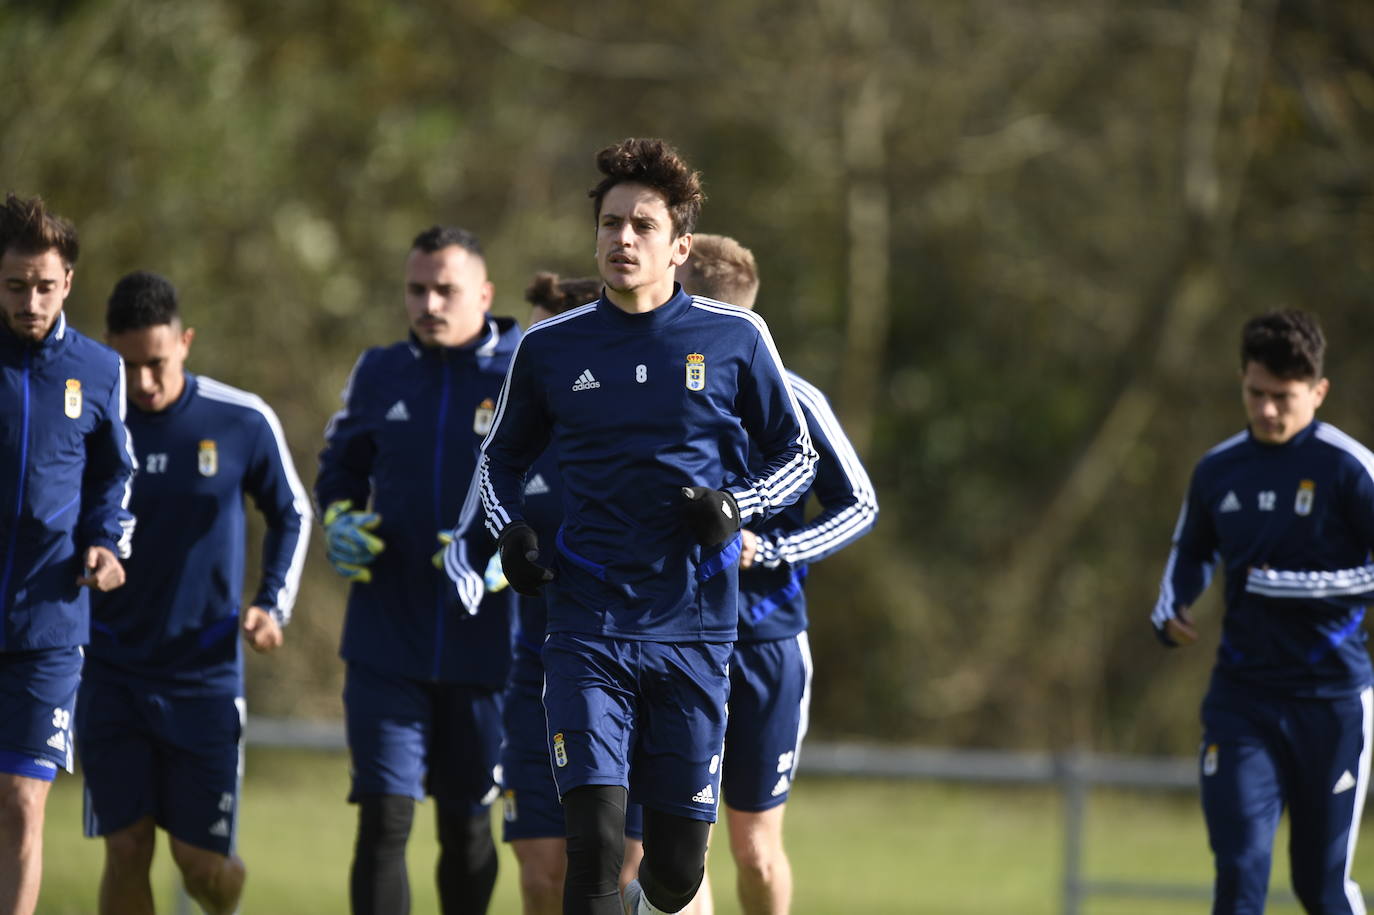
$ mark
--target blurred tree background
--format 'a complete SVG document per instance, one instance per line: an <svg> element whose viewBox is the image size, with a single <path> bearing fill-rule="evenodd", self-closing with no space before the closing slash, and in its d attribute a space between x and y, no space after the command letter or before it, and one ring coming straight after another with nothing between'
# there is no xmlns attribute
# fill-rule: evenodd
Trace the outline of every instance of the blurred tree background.
<svg viewBox="0 0 1374 915"><path fill-rule="evenodd" d="M669 137L705 175L709 197L700 229L734 235L757 253L764 279L760 305L789 364L829 392L876 479L883 515L873 536L817 568L813 581L814 734L977 746L1190 752L1216 634L1216 594L1198 608L1211 638L1189 652L1158 649L1147 624L1188 473L1201 452L1241 427L1235 337L1246 316L1281 305L1316 309L1332 341L1327 419L1372 442L1374 298L1374 5L1358 0L709 0L688 4L490 0L393 4L371 0L66 0L0 4L0 174L5 189L42 194L79 225L84 251L69 312L80 328L99 336L104 298L118 275L144 267L172 277L199 336L191 367L262 394L278 410L308 484L324 426L359 350L402 336L401 267L411 237L432 222L460 223L484 237L500 312L524 316L521 292L535 269L591 273L593 152L627 135ZM250 704L261 714L337 717L342 668L335 654L345 592L316 545L285 651L250 663Z"/></svg>

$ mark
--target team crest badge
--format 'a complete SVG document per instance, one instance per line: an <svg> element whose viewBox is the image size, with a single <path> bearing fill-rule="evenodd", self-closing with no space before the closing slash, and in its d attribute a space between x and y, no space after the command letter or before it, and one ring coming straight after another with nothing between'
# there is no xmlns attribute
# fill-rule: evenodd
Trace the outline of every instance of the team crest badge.
<svg viewBox="0 0 1374 915"><path fill-rule="evenodd" d="M1302 516L1310 515L1313 507L1315 490L1315 482L1311 480L1302 480L1299 485L1295 499L1294 510L1297 515Z"/></svg>
<svg viewBox="0 0 1374 915"><path fill-rule="evenodd" d="M705 389L706 368L704 355L699 353L691 353L686 358L686 379L685 384L687 389L693 391L701 391Z"/></svg>
<svg viewBox="0 0 1374 915"><path fill-rule="evenodd" d="M64 413L68 418L77 419L81 416L83 400L81 388L81 383L77 378L66 379L64 397Z"/></svg>
<svg viewBox="0 0 1374 915"><path fill-rule="evenodd" d="M518 816L518 812L515 789L506 789L503 793L502 797L503 801L503 812L504 820L509 823L517 821Z"/></svg>
<svg viewBox="0 0 1374 915"><path fill-rule="evenodd" d="M1218 769L1218 761L1219 749L1217 743L1208 745L1204 754L1202 769L1205 776L1215 775Z"/></svg>
<svg viewBox="0 0 1374 915"><path fill-rule="evenodd" d="M486 398L477 407L474 414L473 431L479 435L486 435L489 431L494 420L495 406L494 401L490 398Z"/></svg>
<svg viewBox="0 0 1374 915"><path fill-rule="evenodd" d="M568 763L568 759L564 739L562 732L558 732L553 735L553 752L555 764L559 767L565 767Z"/></svg>
<svg viewBox="0 0 1374 915"><path fill-rule="evenodd" d="M218 463L216 441L207 439L200 441L197 466L200 474L207 477L214 476L218 470Z"/></svg>

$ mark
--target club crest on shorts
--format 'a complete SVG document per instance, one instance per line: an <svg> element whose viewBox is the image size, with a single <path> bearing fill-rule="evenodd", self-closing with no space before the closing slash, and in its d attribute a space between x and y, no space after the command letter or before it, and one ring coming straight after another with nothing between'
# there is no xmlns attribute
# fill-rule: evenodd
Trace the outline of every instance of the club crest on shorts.
<svg viewBox="0 0 1374 915"><path fill-rule="evenodd" d="M1295 499L1294 508L1295 513L1300 516L1310 515L1313 507L1315 491L1315 481L1308 479L1303 479L1299 484Z"/></svg>
<svg viewBox="0 0 1374 915"><path fill-rule="evenodd" d="M64 400L64 413L68 418L77 419L81 416L83 400L80 379L68 378L65 383Z"/></svg>
<svg viewBox="0 0 1374 915"><path fill-rule="evenodd" d="M1218 768L1218 756L1219 750L1218 745L1214 744L1208 745L1204 754L1202 769L1205 776L1215 775Z"/></svg>
<svg viewBox="0 0 1374 915"><path fill-rule="evenodd" d="M502 795L503 805L503 815L505 822L511 823L516 821L518 817L518 812L515 789L505 789Z"/></svg>
<svg viewBox="0 0 1374 915"><path fill-rule="evenodd" d="M553 735L553 754L555 764L559 767L564 767L568 764L568 760L563 733L559 732Z"/></svg>
<svg viewBox="0 0 1374 915"><path fill-rule="evenodd" d="M217 447L215 441L207 439L199 442L197 467L200 474L206 477L214 476L218 470Z"/></svg>
<svg viewBox="0 0 1374 915"><path fill-rule="evenodd" d="M686 358L686 377L685 384L687 389L693 391L702 391L705 387L706 372L705 355L698 353L691 353Z"/></svg>
<svg viewBox="0 0 1374 915"><path fill-rule="evenodd" d="M473 430L475 434L485 436L489 431L494 420L495 406L494 399L486 398L477 407L474 414Z"/></svg>

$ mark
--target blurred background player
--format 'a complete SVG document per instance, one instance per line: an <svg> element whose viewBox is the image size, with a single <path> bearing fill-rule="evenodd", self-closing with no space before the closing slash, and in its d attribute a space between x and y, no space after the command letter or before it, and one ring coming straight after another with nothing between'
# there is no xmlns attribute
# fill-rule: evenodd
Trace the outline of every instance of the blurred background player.
<svg viewBox="0 0 1374 915"><path fill-rule="evenodd" d="M74 226L48 210L40 198L21 199L10 194L0 211L0 457L0 551L4 552L0 574L0 913L30 913L36 905L41 881L44 809L57 768L72 769L71 719L80 676L81 648L89 637L89 602L84 586L103 592L119 587L125 580L120 558L128 558L134 520L127 507L134 459L125 426L124 376L116 353L71 329L63 313L80 247Z"/></svg>
<svg viewBox="0 0 1374 915"><path fill-rule="evenodd" d="M510 844L520 866L520 884L524 915L556 915L561 911L566 863L566 825L551 765L542 699L544 671L540 655L547 617L543 594L519 597L512 665L504 696L500 778L503 803L503 839ZM524 515L544 546L540 562L553 563L552 548L563 517L563 487L558 472L556 451L550 446L530 468L524 488ZM471 497L446 555L447 567L465 603L474 607L488 588L499 590L507 585L494 554L486 575L478 574L472 566L474 558L480 564L481 556L468 556L466 535L481 525L479 500ZM537 273L524 296L531 305L529 326L598 299L603 285L596 277L562 279L551 273ZM642 807L632 803L627 809L621 886L637 875L642 853ZM705 909L695 902L684 911L700 915L710 915L709 893L702 892L708 903Z"/></svg>
<svg viewBox="0 0 1374 915"><path fill-rule="evenodd" d="M876 495L868 476L823 393L790 370L786 373L819 456L810 492L818 499L822 511L807 521L805 496L773 517L741 530L739 630L730 664L731 689L722 787L741 908L748 915L780 915L790 910L793 877L783 842L783 817L808 720L812 666L806 631L807 617L804 583L809 565L853 543L873 528L878 513ZM675 275L685 291L752 310L760 284L753 253L729 237L697 233L688 258Z"/></svg>
<svg viewBox="0 0 1374 915"><path fill-rule="evenodd" d="M543 650L548 735L568 836L564 912L621 912L617 883L622 865L626 788L645 806L644 855L638 878L625 889L625 910L641 913L678 912L693 899L703 875L709 825L716 818L730 651L737 625L739 527L795 502L811 479L815 455L765 324L750 313L696 302L675 286L673 271L686 259L702 198L698 174L662 140L630 139L597 153L602 180L593 189L597 266L606 288L603 299L530 328L513 361L494 425L482 447L478 483L489 529L497 537L504 574L522 594L545 589L549 620ZM539 565L538 537L521 512L526 471L552 441L567 496L552 569ZM748 465L751 439L764 457L758 467Z"/></svg>
<svg viewBox="0 0 1374 915"><path fill-rule="evenodd" d="M510 661L510 592L490 596L475 616L462 609L441 569L438 535L460 514L481 439L491 426L497 396L521 331L513 319L488 315L493 293L477 238L461 228L434 226L415 237L405 263L405 305L411 331L408 340L362 353L343 392L344 407L329 422L315 492L324 515L329 556L336 570L351 582L341 652L347 664L344 700L353 778L350 801L359 804L359 826L349 888L354 912L399 915L410 910L405 850L416 801L429 792L435 799L441 849L437 878L444 913L484 913L496 879L497 861L488 808L498 793L493 778L500 741L500 696Z"/></svg>
<svg viewBox="0 0 1374 915"><path fill-rule="evenodd" d="M86 791L85 834L105 838L105 863L99 895L102 914L154 912L149 874L159 825L169 832L171 850L189 894L210 914L235 912L245 880L245 866L235 852L245 710L240 635L255 650L266 654L279 647L298 592L311 522L308 496L297 475L276 414L259 397L184 369L195 331L182 325L176 291L167 278L135 271L114 286L106 310L107 341L124 359L129 403L128 421L140 467L133 489L132 507L139 521L125 587L92 601L92 634L77 706L76 725ZM260 581L250 604L240 612L245 560L245 496L250 496L265 520Z"/></svg>
<svg viewBox="0 0 1374 915"><path fill-rule="evenodd" d="M1291 885L1307 912L1364 913L1360 887L1349 877L1368 782L1371 739L1371 668L1362 628L1363 606L1347 606L1335 593L1325 594L1336 572L1365 564L1374 545L1374 454L1341 431L1314 418L1330 386L1323 374L1325 338L1315 316L1299 311L1279 311L1253 318L1243 327L1240 353L1242 398L1249 427L1209 450L1196 465L1178 523L1152 621L1159 637L1169 646L1193 644L1198 637L1188 610L1207 585L1219 559L1225 568L1225 611L1216 663L1202 707L1201 787L1203 807L1216 869L1214 913L1261 912L1265 906L1275 832L1284 809L1289 810ZM1309 580L1294 590L1291 572L1300 572Z"/></svg>

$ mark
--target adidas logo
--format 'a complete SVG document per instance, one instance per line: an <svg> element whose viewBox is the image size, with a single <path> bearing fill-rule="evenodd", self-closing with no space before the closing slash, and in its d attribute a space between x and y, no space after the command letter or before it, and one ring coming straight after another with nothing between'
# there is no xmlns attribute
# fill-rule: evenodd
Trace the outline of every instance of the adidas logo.
<svg viewBox="0 0 1374 915"><path fill-rule="evenodd" d="M389 421L408 421L411 417L403 400L399 400L385 413L385 419Z"/></svg>
<svg viewBox="0 0 1374 915"><path fill-rule="evenodd" d="M710 784L708 784L691 798L693 802L703 804L715 806L715 798L713 790Z"/></svg>
<svg viewBox="0 0 1374 915"><path fill-rule="evenodd" d="M1356 786L1356 780L1349 770L1345 770L1335 784L1332 790L1332 795L1342 793Z"/></svg>
<svg viewBox="0 0 1374 915"><path fill-rule="evenodd" d="M542 495L550 492L550 488L547 483L540 474L537 474L527 482L523 493L528 496L533 495Z"/></svg>
<svg viewBox="0 0 1374 915"><path fill-rule="evenodd" d="M209 833L214 836L225 837L229 836L229 826L227 818L221 818L209 828Z"/></svg>
<svg viewBox="0 0 1374 915"><path fill-rule="evenodd" d="M60 731L55 733L46 741L47 745L61 752L66 752L66 742L64 733Z"/></svg>
<svg viewBox="0 0 1374 915"><path fill-rule="evenodd" d="M1221 503L1218 509L1219 513L1227 513L1239 511L1242 507L1239 499L1233 491L1229 491Z"/></svg>
<svg viewBox="0 0 1374 915"><path fill-rule="evenodd" d="M599 388L600 384L593 376L589 370L584 370L572 386L572 391L579 391Z"/></svg>
<svg viewBox="0 0 1374 915"><path fill-rule="evenodd" d="M770 796L777 797L787 792L790 786L788 776L784 775L779 778L772 791Z"/></svg>

